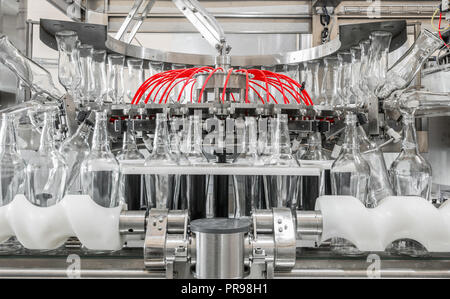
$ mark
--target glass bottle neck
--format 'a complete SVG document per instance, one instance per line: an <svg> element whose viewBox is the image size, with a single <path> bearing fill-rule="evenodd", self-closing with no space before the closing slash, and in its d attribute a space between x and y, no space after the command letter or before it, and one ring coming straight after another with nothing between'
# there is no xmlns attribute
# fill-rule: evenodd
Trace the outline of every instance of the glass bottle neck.
<svg viewBox="0 0 450 299"><path fill-rule="evenodd" d="M167 118L163 117L159 117L157 116L156 122L156 126L154 140L152 155L160 155L167 154L168 152L167 136L168 136L167 122Z"/></svg>
<svg viewBox="0 0 450 299"><path fill-rule="evenodd" d="M345 151L355 153L359 153L359 147L357 142L356 119L355 115L349 115L346 117L345 124L346 124L345 131L345 136L343 146L343 151Z"/></svg>
<svg viewBox="0 0 450 299"><path fill-rule="evenodd" d="M107 123L106 114L100 112L99 114L97 111L96 115L96 119L92 144L92 150L95 151L110 151L110 150L107 131Z"/></svg>
<svg viewBox="0 0 450 299"><path fill-rule="evenodd" d="M54 131L55 118L52 114L51 112L45 112L44 117L44 125L42 129L39 151L39 152L44 153L48 153L52 151L56 150L55 141L54 143L55 129Z"/></svg>
<svg viewBox="0 0 450 299"><path fill-rule="evenodd" d="M289 155L293 152L291 152L291 148L289 132L288 127L287 116L285 115L279 115L275 122L274 130L273 135L274 148L275 154L282 154Z"/></svg>
<svg viewBox="0 0 450 299"><path fill-rule="evenodd" d="M14 130L14 118L11 116L7 115L3 115L1 120L0 135L0 150L3 152L17 153L16 144L16 140Z"/></svg>
<svg viewBox="0 0 450 299"><path fill-rule="evenodd" d="M202 137L202 125L201 120L199 117L195 116L189 119L188 129L187 148L187 154L201 154L202 152L201 146L203 142Z"/></svg>
<svg viewBox="0 0 450 299"><path fill-rule="evenodd" d="M417 143L417 138L416 134L415 121L414 117L413 117L409 115L408 116L404 115L403 118L403 132L402 151L409 154L413 154L414 155L419 154Z"/></svg>

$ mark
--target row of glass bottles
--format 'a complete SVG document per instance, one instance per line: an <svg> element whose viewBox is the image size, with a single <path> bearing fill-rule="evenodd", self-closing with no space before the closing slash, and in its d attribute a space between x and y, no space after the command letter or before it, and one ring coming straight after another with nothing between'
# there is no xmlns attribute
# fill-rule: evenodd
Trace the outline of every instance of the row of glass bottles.
<svg viewBox="0 0 450 299"><path fill-rule="evenodd" d="M37 155L26 164L17 152L14 131L14 117L2 113L2 125L0 130L2 199L2 205L8 204L16 194L24 192L32 203L39 206L50 206L61 200L64 194L88 194L102 207L115 207L122 201L131 204L125 197L131 191L126 189L131 180L139 181L139 190L145 190L151 207L183 207L199 213L198 217L204 217L208 183L208 176L152 175L134 177L120 176L119 162L142 161L143 155L137 150L133 133L128 130L125 134L123 149L117 158L111 152L107 135L107 117L105 112L97 112L91 150L87 141L90 123L86 119L80 126L75 134L64 142L58 150L53 140L55 122L54 111L45 111L40 145ZM333 194L354 196L359 199L369 208L375 207L381 199L393 194L404 196L421 196L429 200L431 185L431 167L418 153L413 116L404 114L404 137L401 153L392 165L390 171L391 183L388 177L383 156L376 144L368 139L362 126L358 126L356 114L348 113L346 117L345 139L342 151L331 168L331 185ZM320 135L316 133L310 135L308 151L298 159L292 153L286 115L280 115L269 122L269 132L262 130L264 122L259 118L258 130L256 118L246 117L244 135L241 145L244 149L232 162L237 165L268 165L296 167L301 160L320 160L326 157L321 148ZM202 122L198 116L191 116L187 122L182 121L187 131L186 138L181 138L183 130L176 130L176 119L171 121L171 134L168 133L168 121L165 114L158 114L152 152L145 162L146 166L203 165L209 162L203 153ZM235 192L235 217L246 216L254 208L311 206L311 203L299 202L303 198L298 194L302 183L296 176L234 176L233 181ZM333 250L341 254L352 254L359 253L353 245L342 239L333 239ZM400 253L419 254L422 249L410 241L399 241L394 248Z"/></svg>
<svg viewBox="0 0 450 299"><path fill-rule="evenodd" d="M322 62L318 60L305 62L300 67L299 82L305 82L305 87L313 100L314 104L321 104L339 107L345 107L360 106L372 102L377 98L386 99L393 91L405 88L409 85L427 58L443 45L439 37L425 29L411 47L388 71L388 57L392 34L384 31L375 31L370 34L369 40L361 41L357 47L353 47L346 51L338 53L336 57L325 57ZM321 74L323 80L319 80Z"/></svg>
<svg viewBox="0 0 450 299"><path fill-rule="evenodd" d="M357 115L348 112L345 119L345 138L342 150L339 156L333 164L331 170L331 182L333 195L349 195L355 197L365 204L366 208L375 208L381 199L392 195L405 196L420 196L430 201L431 183L431 167L419 153L417 144L414 117L406 114L403 115L403 136L402 149L399 155L392 164L390 170L387 171L383 155L377 145L368 138L362 126L358 125ZM393 243L390 249L397 253L411 255L420 255L425 252L424 248L419 244L411 240L398 240ZM362 254L353 244L343 238L333 238L331 243L332 249L335 253L346 255ZM365 124L361 120L359 124Z"/></svg>
<svg viewBox="0 0 450 299"><path fill-rule="evenodd" d="M139 59L127 59L126 63L128 70L127 79L124 81L124 76L125 56L114 54L107 55L106 50L95 49L90 45L80 43L76 32L72 31L62 31L56 33L56 37L59 52L58 75L59 81L76 102L83 104L91 102L96 102L100 104L108 102L115 104L131 103L136 91L144 81L144 74L143 61ZM150 76L163 71L163 64L160 62L150 62L149 65Z"/></svg>

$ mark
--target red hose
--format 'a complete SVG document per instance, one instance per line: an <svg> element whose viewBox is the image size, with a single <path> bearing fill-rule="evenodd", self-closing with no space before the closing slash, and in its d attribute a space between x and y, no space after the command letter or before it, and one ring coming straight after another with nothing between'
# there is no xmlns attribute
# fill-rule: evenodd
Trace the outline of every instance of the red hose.
<svg viewBox="0 0 450 299"><path fill-rule="evenodd" d="M226 91L227 85L230 77L233 70L232 67L228 72L224 85L223 91L222 94L222 102L224 103Z"/></svg>

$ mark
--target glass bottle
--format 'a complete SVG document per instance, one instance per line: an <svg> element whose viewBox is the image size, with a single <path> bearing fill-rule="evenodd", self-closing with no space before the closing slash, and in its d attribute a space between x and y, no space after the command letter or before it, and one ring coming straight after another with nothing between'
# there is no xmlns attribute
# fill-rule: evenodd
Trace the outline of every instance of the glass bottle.
<svg viewBox="0 0 450 299"><path fill-rule="evenodd" d="M379 82L376 93L378 97L383 99L388 97L393 91L405 88L410 84L422 66L433 53L441 47L443 46L443 41L435 34L425 29L421 33L414 43L409 49L389 70L385 78Z"/></svg>
<svg viewBox="0 0 450 299"><path fill-rule="evenodd" d="M15 119L14 115L2 113L1 117L0 138L0 181L1 183L0 206L8 205L14 198L18 194L24 194L25 190L26 174L25 169L26 165L24 161L17 151L16 145L15 122L14 124ZM21 248L20 244L15 237L12 237L0 244L0 253L10 253Z"/></svg>
<svg viewBox="0 0 450 299"><path fill-rule="evenodd" d="M46 111L44 114L44 125L42 129L39 149L37 155L30 160L26 168L27 175L26 176L27 180L26 189L27 197L30 202L38 206L45 207L52 206L61 200L65 193L67 173L68 169L66 161L56 148L54 139L55 133L55 115L54 111Z"/></svg>
<svg viewBox="0 0 450 299"><path fill-rule="evenodd" d="M362 78L361 80L362 55L362 51L360 47L353 47L350 49L351 57L351 68L350 72L351 76L351 81L350 86L353 94L354 94L356 102L356 106L361 107L363 106L365 96L364 91L360 89Z"/></svg>
<svg viewBox="0 0 450 299"><path fill-rule="evenodd" d="M322 97L324 98L323 103L328 106L341 105L341 99L339 95L339 83L340 79L339 68L339 60L335 57L328 57L324 59L324 73L321 92Z"/></svg>
<svg viewBox="0 0 450 299"><path fill-rule="evenodd" d="M62 143L59 149L59 151L64 158L66 159L68 167L68 173L66 187L66 194L82 194L81 175L80 170L82 162L84 161L89 154L90 151L88 139L89 138L91 127L94 125L86 118L79 126L76 132Z"/></svg>
<svg viewBox="0 0 450 299"><path fill-rule="evenodd" d="M91 151L81 165L81 181L83 193L88 195L98 204L103 207L109 208L115 207L119 205L118 191L119 175L119 165L116 159L110 149L107 128L107 114L103 111L95 111L95 123Z"/></svg>
<svg viewBox="0 0 450 299"><path fill-rule="evenodd" d="M148 78L157 74L163 72L164 64L163 62L154 61L150 61L149 64L149 69L148 71L149 73L147 77ZM156 100L155 95L156 97L156 92L153 92L150 99L149 98L149 103L152 102L154 102ZM144 99L147 98L148 94L151 92L151 88L150 88L145 92L144 97Z"/></svg>
<svg viewBox="0 0 450 299"><path fill-rule="evenodd" d="M308 61L306 64L305 78L303 79L305 83L305 90L307 91L311 98L314 104L319 104L318 100L319 100L320 93L319 82L319 72L320 62L318 61Z"/></svg>
<svg viewBox="0 0 450 299"><path fill-rule="evenodd" d="M65 30L56 33L55 37L57 42L59 54L58 69L58 75L59 81L70 95L73 97L74 102L79 102L79 98L77 97L76 90L80 84L81 80L81 72L78 47L80 42L78 39L77 33L73 31Z"/></svg>
<svg viewBox="0 0 450 299"><path fill-rule="evenodd" d="M124 55L110 54L108 57L108 100L114 104L122 104L124 95L124 80L123 76L124 62Z"/></svg>
<svg viewBox="0 0 450 299"><path fill-rule="evenodd" d="M128 60L127 61L128 71L127 92L127 103L131 103L135 95L135 94L144 81L143 61L139 59L130 59Z"/></svg>
<svg viewBox="0 0 450 299"><path fill-rule="evenodd" d="M356 126L357 120L356 115L352 113L347 113L345 120L345 137L342 149L339 156L332 165L331 170L331 181L332 193L335 195L340 195L353 196L360 200L362 203L366 202L368 190L370 174L370 168L367 162L361 156L357 139ZM342 238L332 238L331 243L331 248L334 253L345 255L357 255L362 253L352 243Z"/></svg>
<svg viewBox="0 0 450 299"><path fill-rule="evenodd" d="M186 192L189 211L191 219L206 218L207 195L209 182L212 176L206 175L186 175L186 185L187 189ZM203 153L202 120L199 115L191 115L188 119L187 136L185 142L186 142L185 147L186 152L185 155L191 165L196 166L206 165L208 161Z"/></svg>
<svg viewBox="0 0 450 299"><path fill-rule="evenodd" d="M338 53L339 66L340 74L340 83L341 87L340 90L341 104L345 107L356 107L357 101L357 97L354 93L352 86L352 78L353 80L352 71L352 56L351 52L347 51L345 52Z"/></svg>
<svg viewBox="0 0 450 299"><path fill-rule="evenodd" d="M18 153L16 146L15 126L14 122L15 118L14 115L6 114L1 114L0 141L0 179L1 183L0 206L5 206L11 202L17 194L23 194L25 190L25 162Z"/></svg>
<svg viewBox="0 0 450 299"><path fill-rule="evenodd" d="M272 124L271 126L272 119L269 117L259 117L258 122L258 153L260 157L261 162L265 165L269 163L272 153L272 139L271 141L272 133ZM270 201L271 191L270 176L263 176L260 183L261 197L260 201L263 206L268 209L271 205Z"/></svg>
<svg viewBox="0 0 450 299"><path fill-rule="evenodd" d="M420 196L430 201L431 187L431 167L427 161L421 156L418 149L416 133L414 116L409 114L402 114L403 130L403 136L402 149L399 155L392 164L390 169L390 173L392 180L395 193L399 196Z"/></svg>
<svg viewBox="0 0 450 299"><path fill-rule="evenodd" d="M174 189L176 184L175 179L175 175L169 174L150 174L145 176L145 180L148 202L149 200L149 206L153 208L169 208L172 206L174 195L178 191ZM156 125L152 153L147 158L144 165L148 167L167 166L175 166L179 164L175 159L175 157L170 154L170 150L168 144L168 124L167 115L163 113L158 113L156 116Z"/></svg>
<svg viewBox="0 0 450 299"><path fill-rule="evenodd" d="M418 149L414 116L410 114L402 114L403 130L403 134L402 149L399 155L392 164L390 170L391 180L393 184L394 191L397 196L418 196L430 201L432 180L432 172L431 167L427 161L421 156ZM398 254L402 254L412 256L421 256L427 254L427 250L419 243L409 239L399 240L392 243L391 251Z"/></svg>
<svg viewBox="0 0 450 299"><path fill-rule="evenodd" d="M31 89L33 93L43 93L48 95L54 100L59 99L63 94L57 89L49 72L41 66L23 55L14 45L12 45L7 36L0 36L0 62L10 69L15 75L17 75L21 82Z"/></svg>
<svg viewBox="0 0 450 299"><path fill-rule="evenodd" d="M368 82L370 75L369 51L370 49L371 42L369 39L361 42L360 42L359 46L361 50L361 59L360 80L360 84L359 86L365 96L361 99L361 105L368 105L369 103L368 99L369 97L368 96L372 94L372 92L369 87L369 82Z"/></svg>
<svg viewBox="0 0 450 299"><path fill-rule="evenodd" d="M370 170L370 178L367 201L365 203L366 207L371 208L376 207L381 200L394 194L391 186L384 156L377 144L369 139L363 127L363 125L367 122L363 114L358 114L358 124L357 126L358 138L361 154L364 159L369 164Z"/></svg>
<svg viewBox="0 0 450 299"><path fill-rule="evenodd" d="M268 161L268 165L274 166L291 167L297 167L299 166L298 162L292 154L291 149L291 145L288 127L288 118L286 114L278 114L276 119L274 119L272 131L273 148L272 146L273 153L271 157ZM280 175L282 176L276 176L269 176L268 180L270 184L271 203L271 207L288 207L295 209L297 205L298 192L299 186L299 176Z"/></svg>
<svg viewBox="0 0 450 299"><path fill-rule="evenodd" d="M260 184L261 176L255 175L248 176L238 175L233 175L233 183L235 202L235 219L244 216L250 216L251 211L255 209L261 209L262 207L260 200L259 188ZM236 123L237 131L241 139L240 153L233 162L233 165L244 166L262 166L263 162L261 161L257 152L257 123L255 117L245 117L245 122L241 124ZM243 126L242 131L237 128Z"/></svg>
<svg viewBox="0 0 450 299"><path fill-rule="evenodd" d="M315 205L316 199L320 196L325 194L325 170L320 176L302 176L301 180L302 182L301 195L300 199L302 204L300 205L303 210L315 210ZM320 132L313 132L309 134L308 139L306 152L300 156L297 156L297 160L299 161L300 165L307 165L311 163L311 161L315 162L320 161L325 161L330 159L328 154L322 149L322 140Z"/></svg>
<svg viewBox="0 0 450 299"><path fill-rule="evenodd" d="M106 62L106 50L94 50L92 56L91 81L90 89L91 99L98 104L101 105L107 100L107 85Z"/></svg>
<svg viewBox="0 0 450 299"><path fill-rule="evenodd" d="M388 57L390 45L392 37L392 33L385 31L375 31L370 34L370 38L371 42L369 52L369 74L367 82L371 91L374 92L376 87L385 80L386 75L388 66Z"/></svg>
<svg viewBox="0 0 450 299"><path fill-rule="evenodd" d="M120 172L121 170L119 185L119 195L120 201L127 204L127 210L143 210L147 205L145 186L145 176L138 174L127 174L124 170L127 166L140 165L145 159L144 155L139 151L136 142L135 134L133 130L132 131L129 124L126 131L123 135L123 145L122 150L118 153L117 158L120 165Z"/></svg>
<svg viewBox="0 0 450 299"><path fill-rule="evenodd" d="M187 129L188 125L185 118L173 117L170 122L169 147L170 155L177 161L179 165L191 165L185 154L183 144L185 135L187 134ZM187 188L187 175L175 175L175 189L178 193L174 193L174 198L172 208L177 210L180 209L188 209Z"/></svg>
<svg viewBox="0 0 450 299"><path fill-rule="evenodd" d="M79 100L82 105L87 104L90 100L90 92L91 88L90 87L91 73L92 60L93 48L91 45L82 44L79 48L79 55L81 74L81 79L79 91L80 95Z"/></svg>

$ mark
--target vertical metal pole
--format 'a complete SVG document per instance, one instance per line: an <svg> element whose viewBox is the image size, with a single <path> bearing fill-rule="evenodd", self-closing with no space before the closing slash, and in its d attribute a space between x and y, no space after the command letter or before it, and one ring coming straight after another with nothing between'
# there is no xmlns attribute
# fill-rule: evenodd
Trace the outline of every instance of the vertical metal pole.
<svg viewBox="0 0 450 299"><path fill-rule="evenodd" d="M28 58L31 59L32 59L33 53L33 37L34 31L33 33L34 26L33 28L34 22L30 19L29 18L26 22L26 53L25 53Z"/></svg>

